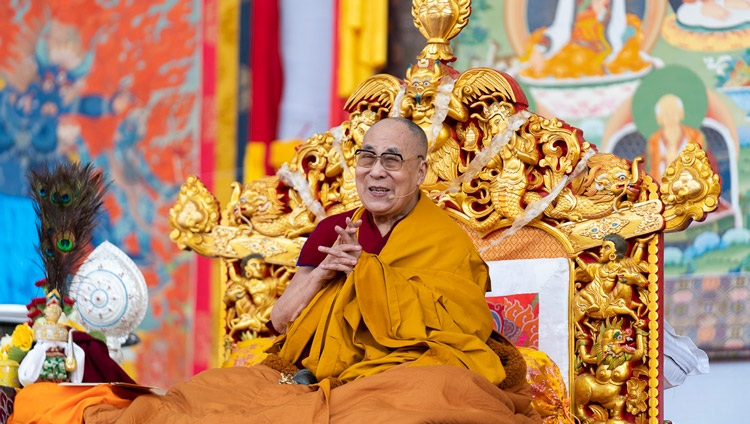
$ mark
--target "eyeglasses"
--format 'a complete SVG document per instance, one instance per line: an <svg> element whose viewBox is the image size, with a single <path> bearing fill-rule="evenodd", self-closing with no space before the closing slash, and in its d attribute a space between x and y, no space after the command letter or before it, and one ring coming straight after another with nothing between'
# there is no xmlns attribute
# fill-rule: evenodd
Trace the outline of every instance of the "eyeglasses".
<svg viewBox="0 0 750 424"><path fill-rule="evenodd" d="M405 160L402 155L397 153L384 153L378 155L371 151L367 150L358 149L354 152L357 159L357 166L365 168L370 168L374 166L375 162L379 159L384 169L391 171L396 171L400 170L405 162L417 159L424 159L423 155L419 155Z"/></svg>

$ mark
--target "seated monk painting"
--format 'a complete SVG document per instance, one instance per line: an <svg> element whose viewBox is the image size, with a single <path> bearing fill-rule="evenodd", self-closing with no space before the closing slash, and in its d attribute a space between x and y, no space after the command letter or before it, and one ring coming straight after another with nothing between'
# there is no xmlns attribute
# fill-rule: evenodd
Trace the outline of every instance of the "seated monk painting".
<svg viewBox="0 0 750 424"><path fill-rule="evenodd" d="M541 418L532 406L525 363L516 347L493 331L493 322L484 296L490 285L488 268L465 231L419 189L427 174L427 138L422 128L406 118L381 119L368 130L356 154L356 186L362 207L322 219L301 250L296 274L270 314L274 329L280 333L263 363L255 366L211 369L171 388L165 395L120 393L116 386L68 387L47 383L32 384L19 392L11 423L44 422L125 423L256 422L280 423L291 422L382 422L541 423ZM47 399L42 405L33 399Z"/></svg>

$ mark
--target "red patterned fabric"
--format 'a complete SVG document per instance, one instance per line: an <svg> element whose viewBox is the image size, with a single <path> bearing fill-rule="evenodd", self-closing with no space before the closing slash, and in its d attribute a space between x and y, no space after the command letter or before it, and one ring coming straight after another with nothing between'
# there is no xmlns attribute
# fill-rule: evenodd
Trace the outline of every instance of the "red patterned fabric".
<svg viewBox="0 0 750 424"><path fill-rule="evenodd" d="M495 330L506 337L517 346L538 349L539 335L539 296L536 292L528 294L521 294L487 297L487 302L493 318Z"/></svg>

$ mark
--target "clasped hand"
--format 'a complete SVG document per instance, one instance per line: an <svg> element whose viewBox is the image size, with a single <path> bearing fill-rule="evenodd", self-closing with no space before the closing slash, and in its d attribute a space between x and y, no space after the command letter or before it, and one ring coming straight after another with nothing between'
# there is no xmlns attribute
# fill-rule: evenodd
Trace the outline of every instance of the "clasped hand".
<svg viewBox="0 0 750 424"><path fill-rule="evenodd" d="M335 230L338 236L336 241L332 247L322 246L317 247L319 251L327 254L326 258L321 262L318 268L325 271L324 278L328 280L333 279L337 272L342 272L348 275L356 265L361 254L362 248L358 241L357 232L362 223L361 220L354 222L347 216L345 229L336 225Z"/></svg>

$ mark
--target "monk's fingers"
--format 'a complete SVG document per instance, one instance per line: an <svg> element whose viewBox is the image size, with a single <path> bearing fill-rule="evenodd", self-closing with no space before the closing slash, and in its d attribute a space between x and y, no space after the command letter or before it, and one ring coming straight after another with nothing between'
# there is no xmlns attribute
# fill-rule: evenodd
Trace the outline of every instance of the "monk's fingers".
<svg viewBox="0 0 750 424"><path fill-rule="evenodd" d="M337 251L348 252L361 251L362 248L359 243L357 239L350 240L347 236L340 236L334 244L334 245L330 247L325 246L321 246L317 249L322 252L329 253L327 249L331 249Z"/></svg>
<svg viewBox="0 0 750 424"><path fill-rule="evenodd" d="M336 226L335 229L338 235L337 244L344 244L357 245L359 244L358 240L356 236L357 228L355 227L349 227L343 228Z"/></svg>
<svg viewBox="0 0 750 424"><path fill-rule="evenodd" d="M323 249L335 251L340 251L346 253L357 252L362 250L362 246L357 242L351 243L342 240L338 243L330 247L322 246L317 250L321 251L325 251Z"/></svg>
<svg viewBox="0 0 750 424"><path fill-rule="evenodd" d="M335 231L338 235L336 242L334 243L334 247L343 244L351 244L351 238L347 232L346 229L339 226L335 226L334 229Z"/></svg>
<svg viewBox="0 0 750 424"><path fill-rule="evenodd" d="M353 266L337 263L322 263L318 266L325 270L338 272L342 272L348 274L353 270Z"/></svg>
<svg viewBox="0 0 750 424"><path fill-rule="evenodd" d="M347 216L346 221L347 230L350 231L356 232L356 230L362 225L362 221L363 220L359 219L356 221L352 221L352 219L348 217Z"/></svg>
<svg viewBox="0 0 750 424"><path fill-rule="evenodd" d="M318 250L327 255L323 262L339 261L338 262L355 265L361 252L361 246L355 245L349 245L341 244L331 248L324 246L320 246Z"/></svg>
<svg viewBox="0 0 750 424"><path fill-rule="evenodd" d="M319 266L326 270L344 272L342 273L349 274L356 265L357 259L353 257L338 257L329 255Z"/></svg>

